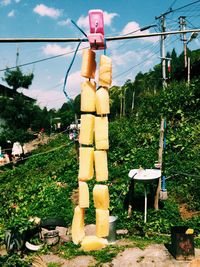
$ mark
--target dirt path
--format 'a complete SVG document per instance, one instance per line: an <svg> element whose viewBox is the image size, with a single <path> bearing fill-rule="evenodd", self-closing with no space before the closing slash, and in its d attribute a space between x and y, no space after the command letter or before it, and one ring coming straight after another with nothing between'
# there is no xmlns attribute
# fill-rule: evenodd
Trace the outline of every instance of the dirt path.
<svg viewBox="0 0 200 267"><path fill-rule="evenodd" d="M144 267L189 267L191 262L183 261L177 261L168 251L164 245L157 244L155 245L151 245L146 248L147 249L142 250L138 248L130 248L126 249L121 253L118 254L116 258L112 261L110 266L118 267L127 267L131 266L135 267L139 266ZM198 249L194 252L196 252L196 258L200 258L200 249ZM106 267L110 265L103 265L101 266Z"/></svg>
<svg viewBox="0 0 200 267"><path fill-rule="evenodd" d="M61 267L86 267L90 266L113 267L200 267L200 253L200 249L195 249L195 258L192 264L192 261L178 261L172 256L164 245L156 244L155 245L151 245L147 247L147 248L143 250L139 248L128 248L123 251L116 256L112 261L108 263L104 263L96 265L97 263L92 256L79 256L73 259L67 260L63 259L56 255L43 255L42 258L44 262L49 263L60 263ZM199 262L194 265L194 261L198 260ZM118 244L116 241L116 245Z"/></svg>

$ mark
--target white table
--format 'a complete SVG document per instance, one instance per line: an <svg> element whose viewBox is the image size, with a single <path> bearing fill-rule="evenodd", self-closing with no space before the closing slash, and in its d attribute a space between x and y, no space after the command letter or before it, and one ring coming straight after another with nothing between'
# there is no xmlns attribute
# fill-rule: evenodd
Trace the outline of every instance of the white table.
<svg viewBox="0 0 200 267"><path fill-rule="evenodd" d="M157 179L161 177L161 170L159 169L144 169L140 168L142 169L134 169L130 170L128 175L130 178L136 180L134 181L143 182L144 184L144 195L145 199L144 204L144 221L146 224L147 218L147 186L146 186L148 181L149 182L155 179Z"/></svg>

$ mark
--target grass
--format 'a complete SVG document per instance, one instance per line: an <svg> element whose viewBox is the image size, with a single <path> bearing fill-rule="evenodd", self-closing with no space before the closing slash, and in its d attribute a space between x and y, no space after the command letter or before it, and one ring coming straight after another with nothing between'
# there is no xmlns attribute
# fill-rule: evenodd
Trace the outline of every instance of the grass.
<svg viewBox="0 0 200 267"><path fill-rule="evenodd" d="M63 265L60 263L55 263L51 262L53 263L48 263L48 267L61 267Z"/></svg>
<svg viewBox="0 0 200 267"><path fill-rule="evenodd" d="M59 248L59 255L64 258L67 259L72 259L78 256L84 256L88 255L93 256L96 261L97 261L97 265L96 266L101 263L105 263L110 262L119 254L117 253L123 252L125 249L130 248L137 247L141 249L145 249L148 246L152 244L160 244L169 243L169 237L165 235L156 236L150 237L130 236L126 235L121 238L122 244L122 245L115 243L117 244L110 245L103 249L98 251L85 252L79 248L81 247L76 245L72 243L67 243L63 245Z"/></svg>

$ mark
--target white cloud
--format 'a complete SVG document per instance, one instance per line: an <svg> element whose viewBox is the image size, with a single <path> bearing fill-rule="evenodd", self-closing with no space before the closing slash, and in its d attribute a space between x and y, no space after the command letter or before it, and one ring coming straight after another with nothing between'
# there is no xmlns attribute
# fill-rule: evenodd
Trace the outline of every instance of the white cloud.
<svg viewBox="0 0 200 267"><path fill-rule="evenodd" d="M66 53L69 53L73 51L73 48L71 46L63 47L59 45L55 44L47 44L46 46L42 47L43 53L46 55L50 55L54 56Z"/></svg>
<svg viewBox="0 0 200 267"><path fill-rule="evenodd" d="M78 26L89 31L89 18L90 17L86 16L81 15L77 21ZM107 11L103 11L104 15L104 25L107 26L111 26L112 22L113 19L117 16L119 15L116 13L108 13Z"/></svg>
<svg viewBox="0 0 200 267"><path fill-rule="evenodd" d="M141 28L139 24L137 22L133 21L132 21L128 23L127 23L125 27L123 29L121 33L122 35L126 35L130 34L141 35L148 34L151 32L148 30L140 31L139 29ZM144 41L155 43L156 42L159 40L159 37L155 36L156 37L149 37L139 38L142 39ZM136 33L133 33L134 32Z"/></svg>
<svg viewBox="0 0 200 267"><path fill-rule="evenodd" d="M55 88L51 87L51 89L34 87L33 86L28 90L22 88L18 90L18 92L22 92L27 96L31 97L37 100L37 104L41 107L46 107L49 109L53 108L57 109L61 107L63 103L65 103L67 100L62 90L63 86L64 78L62 78L62 79L59 83L60 86L55 86L58 88ZM67 85L67 92L70 98L74 99L79 93L80 95L81 87L81 83L83 79L80 74L80 71L77 71L68 76Z"/></svg>
<svg viewBox="0 0 200 267"><path fill-rule="evenodd" d="M139 71L145 72L149 70L154 64L155 66L155 61L157 58L157 56L148 50L142 50L142 49L138 51L130 50L126 52L122 53L115 51L114 52L112 57L113 63L113 84L121 85L128 79L129 79L133 80L136 75Z"/></svg>
<svg viewBox="0 0 200 267"><path fill-rule="evenodd" d="M41 107L46 107L49 109L53 108L57 109L61 107L64 102L66 102L66 98L61 90L56 89L58 90L53 89L49 90L46 90L42 88L32 88L34 89L26 90L22 90L25 95L33 98L37 100L37 104Z"/></svg>
<svg viewBox="0 0 200 267"><path fill-rule="evenodd" d="M58 24L58 25L63 26L67 26L71 24L71 23L70 19L66 19L66 20L59 21Z"/></svg>
<svg viewBox="0 0 200 267"><path fill-rule="evenodd" d="M81 82L83 81L83 77L82 79L80 71L77 71L69 75L67 82L67 86L69 95L71 98L75 98L79 93L80 95L81 87Z"/></svg>
<svg viewBox="0 0 200 267"><path fill-rule="evenodd" d="M141 51L142 52L136 51L130 51L132 50L122 53L113 53L113 54L112 58L114 67L115 65L122 66L128 66L128 65L131 61L133 65L134 64L136 63L144 57L144 53Z"/></svg>
<svg viewBox="0 0 200 267"><path fill-rule="evenodd" d="M33 11L41 16L46 16L50 17L54 19L57 19L61 14L61 10L45 6L44 4L40 4L36 6Z"/></svg>
<svg viewBox="0 0 200 267"><path fill-rule="evenodd" d="M18 3L22 0L15 0L16 3Z"/></svg>
<svg viewBox="0 0 200 267"><path fill-rule="evenodd" d="M200 41L197 39L194 40L194 41L198 47L200 45Z"/></svg>
<svg viewBox="0 0 200 267"><path fill-rule="evenodd" d="M12 10L8 13L8 17L14 17L15 16L15 12L16 11Z"/></svg>
<svg viewBox="0 0 200 267"><path fill-rule="evenodd" d="M10 4L11 4L11 0L2 0L1 3L2 6L6 6Z"/></svg>
<svg viewBox="0 0 200 267"><path fill-rule="evenodd" d="M80 28L89 29L89 20L88 16L84 17L86 16L81 15L77 21L77 24Z"/></svg>
<svg viewBox="0 0 200 267"><path fill-rule="evenodd" d="M120 16L116 13L109 13L105 11L104 12L104 24L108 26L111 26L112 20L115 18L113 17Z"/></svg>
<svg viewBox="0 0 200 267"><path fill-rule="evenodd" d="M132 21L127 24L126 25L123 29L121 33L123 35L129 34L130 32L137 31L139 28L140 30L140 25L136 22L134 21Z"/></svg>

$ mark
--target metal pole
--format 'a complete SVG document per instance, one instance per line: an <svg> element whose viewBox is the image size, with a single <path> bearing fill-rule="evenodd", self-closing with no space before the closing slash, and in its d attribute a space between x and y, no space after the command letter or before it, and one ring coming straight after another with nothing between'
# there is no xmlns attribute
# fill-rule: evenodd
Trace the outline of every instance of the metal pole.
<svg viewBox="0 0 200 267"><path fill-rule="evenodd" d="M181 39L183 42L184 58L184 65L186 70L187 66L187 41L186 34L185 32L181 35L183 35L183 38ZM184 16L183 16L179 17L180 30L181 29L183 31L185 31L186 22L185 18L187 17Z"/></svg>
<svg viewBox="0 0 200 267"><path fill-rule="evenodd" d="M162 70L162 81L163 87L164 89L167 85L166 80L166 65L165 50L165 40L166 36L164 35L163 35L161 37L161 54ZM166 27L165 22L165 18L164 14L161 18L161 24L162 32L165 32Z"/></svg>
<svg viewBox="0 0 200 267"><path fill-rule="evenodd" d="M188 57L188 79L187 80L189 85L190 83L190 71L191 63L190 65L191 60L190 62L190 57Z"/></svg>
<svg viewBox="0 0 200 267"><path fill-rule="evenodd" d="M0 38L0 43L31 43L36 42L34 43L43 42L81 42L88 42L88 39L84 38ZM106 41L112 41L119 40L132 39L145 38L159 36L163 36L186 33L195 32L200 32L200 29L188 29L184 31L176 31L166 32L154 33L135 35L119 36L109 37L105 37Z"/></svg>
<svg viewBox="0 0 200 267"><path fill-rule="evenodd" d="M144 197L145 195L144 204L144 223L148 222L147 221L147 187L145 182L144 187Z"/></svg>
<svg viewBox="0 0 200 267"><path fill-rule="evenodd" d="M135 95L135 91L133 91L132 102L132 111L134 109L134 105Z"/></svg>

